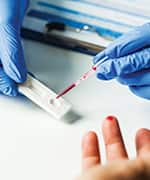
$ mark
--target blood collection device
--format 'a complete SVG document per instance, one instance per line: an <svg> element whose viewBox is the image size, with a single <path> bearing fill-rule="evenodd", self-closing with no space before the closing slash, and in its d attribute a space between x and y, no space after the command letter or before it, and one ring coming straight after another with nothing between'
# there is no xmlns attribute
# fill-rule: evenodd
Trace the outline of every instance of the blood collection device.
<svg viewBox="0 0 150 180"><path fill-rule="evenodd" d="M28 74L27 77L27 79L25 83L19 85L18 89L20 93L24 95L35 103L39 106L46 111L55 118L58 119L62 119L65 115L71 111L71 105L66 101L62 98L56 99L57 95L56 93L44 85L39 81Z"/></svg>
<svg viewBox="0 0 150 180"><path fill-rule="evenodd" d="M76 87L83 81L87 79L96 72L98 65L108 59L108 56L105 57L99 61L94 65L93 65L91 69L82 75L77 81L73 83L57 95L56 99L58 99L69 92L70 91Z"/></svg>

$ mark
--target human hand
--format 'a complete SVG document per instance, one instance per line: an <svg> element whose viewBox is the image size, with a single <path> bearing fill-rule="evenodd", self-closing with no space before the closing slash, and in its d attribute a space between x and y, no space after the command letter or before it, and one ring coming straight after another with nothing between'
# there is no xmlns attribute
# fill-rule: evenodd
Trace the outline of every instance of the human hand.
<svg viewBox="0 0 150 180"><path fill-rule="evenodd" d="M26 75L27 71L26 69L23 51L21 43L20 32L20 30L23 20L29 1L30 0L2 0L0 3L0 92L6 95L12 96L16 96L18 92L17 89L16 83L21 83L25 81L26 79Z"/></svg>
<svg viewBox="0 0 150 180"><path fill-rule="evenodd" d="M115 41L107 48L103 51L98 54L94 59L94 63L101 61L100 64L97 69L97 77L102 80L108 80L116 78L122 84L129 86L130 90L135 94L141 97L148 99L150 99L150 23L148 23L144 25L139 27L132 31L124 35ZM104 61L103 62L103 57L109 57Z"/></svg>
<svg viewBox="0 0 150 180"><path fill-rule="evenodd" d="M106 152L106 155L108 163L102 166L101 161L98 138L95 132L91 132L87 133L83 138L82 149L82 164L83 172L81 176L76 180L146 180L150 179L150 130L146 129L141 129L137 132L136 137L136 148L137 156L135 160L128 160L128 156L126 150L122 136L118 122L115 117L107 117L103 124L102 129Z"/></svg>

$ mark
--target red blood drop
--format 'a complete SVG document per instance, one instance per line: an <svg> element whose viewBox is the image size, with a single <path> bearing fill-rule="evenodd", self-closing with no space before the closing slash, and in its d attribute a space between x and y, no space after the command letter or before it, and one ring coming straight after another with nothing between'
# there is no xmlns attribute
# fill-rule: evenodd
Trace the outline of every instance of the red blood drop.
<svg viewBox="0 0 150 180"><path fill-rule="evenodd" d="M97 68L94 66L92 68L95 72Z"/></svg>
<svg viewBox="0 0 150 180"><path fill-rule="evenodd" d="M105 119L111 121L115 119L114 116L109 116Z"/></svg>

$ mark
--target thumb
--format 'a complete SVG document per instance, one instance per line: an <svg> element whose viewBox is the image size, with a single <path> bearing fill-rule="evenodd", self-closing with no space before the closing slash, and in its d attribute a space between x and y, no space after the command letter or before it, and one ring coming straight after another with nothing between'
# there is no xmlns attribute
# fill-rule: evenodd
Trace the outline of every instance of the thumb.
<svg viewBox="0 0 150 180"><path fill-rule="evenodd" d="M150 68L150 48L148 48L143 50L127 56L115 59L110 59L107 61L102 62L104 63L99 64L99 65L97 68L97 76L99 79L108 80L121 76L127 74L139 71L143 69Z"/></svg>
<svg viewBox="0 0 150 180"><path fill-rule="evenodd" d="M21 44L20 33L18 30L18 28L13 28L15 27L11 25L6 23L7 24L1 24L0 29L0 57L2 65L6 74L17 83L21 83L25 81L26 79L26 74L27 72L24 58L23 49Z"/></svg>

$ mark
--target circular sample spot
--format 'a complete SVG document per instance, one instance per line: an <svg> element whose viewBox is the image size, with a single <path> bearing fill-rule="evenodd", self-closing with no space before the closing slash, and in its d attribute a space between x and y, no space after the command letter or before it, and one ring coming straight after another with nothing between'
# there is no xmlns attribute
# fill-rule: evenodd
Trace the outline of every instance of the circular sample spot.
<svg viewBox="0 0 150 180"><path fill-rule="evenodd" d="M60 103L58 99L50 99L50 101L49 101L51 105L56 106L60 106Z"/></svg>

